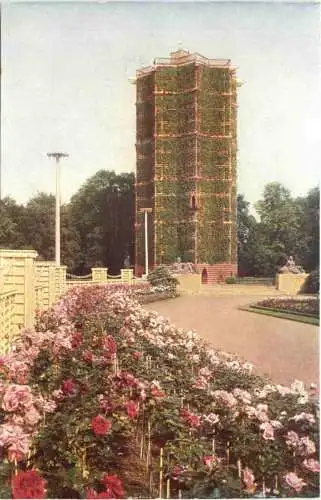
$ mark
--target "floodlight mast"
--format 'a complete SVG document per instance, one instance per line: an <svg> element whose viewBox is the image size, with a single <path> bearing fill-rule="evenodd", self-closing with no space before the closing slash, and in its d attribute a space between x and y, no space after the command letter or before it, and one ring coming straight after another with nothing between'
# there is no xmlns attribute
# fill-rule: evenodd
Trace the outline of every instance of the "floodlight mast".
<svg viewBox="0 0 321 500"><path fill-rule="evenodd" d="M61 158L66 158L69 156L67 153L59 152L54 152L50 153L46 153L49 158L54 158L56 162L56 199L55 222L55 262L57 266L60 266L60 207L61 203L60 198L60 162Z"/></svg>

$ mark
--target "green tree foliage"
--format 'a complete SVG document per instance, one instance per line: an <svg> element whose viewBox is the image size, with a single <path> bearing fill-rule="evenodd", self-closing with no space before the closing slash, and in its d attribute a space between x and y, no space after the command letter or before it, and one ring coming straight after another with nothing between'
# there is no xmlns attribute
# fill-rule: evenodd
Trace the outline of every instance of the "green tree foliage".
<svg viewBox="0 0 321 500"><path fill-rule="evenodd" d="M291 192L279 183L274 182L266 185L263 193L263 197L256 205L256 209L260 217L260 228L264 236L263 240L267 251L270 256L270 265L271 271L279 266L284 265L288 256L293 254L295 250L298 236L301 227L302 213L301 207L291 196Z"/></svg>
<svg viewBox="0 0 321 500"><path fill-rule="evenodd" d="M239 274L243 275L264 276L273 276L279 267L285 263L289 254L294 257L297 264L302 266L308 271L315 269L319 264L319 188L312 189L305 198L293 198L289 190L280 184L275 182L266 185L262 198L255 206L260 218L259 222L249 213L249 203L245 200L243 195L238 195L238 248Z"/></svg>
<svg viewBox="0 0 321 500"><path fill-rule="evenodd" d="M40 258L44 260L53 260L54 258L55 241L54 237L55 231L55 196L44 193L39 193L28 201L25 208L24 219L24 228L23 226L25 241L38 252Z"/></svg>
<svg viewBox="0 0 321 500"><path fill-rule="evenodd" d="M250 214L250 203L245 200L244 195L241 194L237 196L237 228L238 250L238 260L239 274L251 276L256 274L255 269L259 242L258 239L258 225L254 216Z"/></svg>
<svg viewBox="0 0 321 500"><path fill-rule="evenodd" d="M117 274L122 267L127 253L133 263L134 219L134 175L130 173L116 174L112 171L100 170L84 184L80 190L72 197L70 204L70 213L72 224L79 234L82 259L79 267L79 271L86 271L94 266L107 266L110 273Z"/></svg>
<svg viewBox="0 0 321 500"><path fill-rule="evenodd" d="M53 260L55 251L55 196L43 193L39 193L29 200L25 206L19 205L13 200L6 198L1 201L0 228L0 245L4 247L13 249L28 248L36 250L42 260ZM61 209L61 261L71 269L80 261L80 252L79 237L76 231L71 225L68 205L63 205Z"/></svg>
<svg viewBox="0 0 321 500"><path fill-rule="evenodd" d="M302 216L301 217L300 230L298 231L296 244L294 252L304 269L308 271L312 271L319 267L320 229L319 223L320 207L320 191L318 186L309 191L306 197L297 198L296 202L300 207Z"/></svg>
<svg viewBox="0 0 321 500"><path fill-rule="evenodd" d="M11 197L7 197L0 201L0 247L16 249L22 248L26 246L23 228L24 206L17 204Z"/></svg>

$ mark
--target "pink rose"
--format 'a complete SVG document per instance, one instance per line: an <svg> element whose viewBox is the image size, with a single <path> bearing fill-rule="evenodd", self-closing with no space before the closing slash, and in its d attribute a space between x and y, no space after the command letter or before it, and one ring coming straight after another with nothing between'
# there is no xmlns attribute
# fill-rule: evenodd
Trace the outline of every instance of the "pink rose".
<svg viewBox="0 0 321 500"><path fill-rule="evenodd" d="M26 384L26 383L28 379L29 371L29 367L25 362L19 361L12 361L14 362L10 363L9 373L8 375L10 380L14 380L15 381L19 384Z"/></svg>
<svg viewBox="0 0 321 500"><path fill-rule="evenodd" d="M4 447L11 443L14 439L16 435L18 435L22 433L22 428L18 425L16 425L8 424L7 423L0 426L0 447Z"/></svg>
<svg viewBox="0 0 321 500"><path fill-rule="evenodd" d="M32 405L33 399L30 387L23 385L19 385L13 384L8 386L4 395L3 400L2 406L5 411L12 412L16 410L20 407L21 408L28 408Z"/></svg>
<svg viewBox="0 0 321 500"><path fill-rule="evenodd" d="M52 400L48 399L49 400L44 400L44 402L42 404L42 408L45 413L53 413L55 410L57 406L56 402Z"/></svg>
<svg viewBox="0 0 321 500"><path fill-rule="evenodd" d="M203 389L204 389L208 386L208 382L206 378L202 376L199 376L195 381L193 385L194 388Z"/></svg>
<svg viewBox="0 0 321 500"><path fill-rule="evenodd" d="M20 460L28 453L30 444L29 437L23 430L21 426L8 424L4 424L0 426L0 446L8 448L8 457L9 461Z"/></svg>
<svg viewBox="0 0 321 500"><path fill-rule="evenodd" d="M296 473L292 472L289 472L285 477L285 479L286 483L298 493L302 490L303 486L307 484L302 480L302 479L298 477Z"/></svg>
<svg viewBox="0 0 321 500"><path fill-rule="evenodd" d="M26 412L25 417L25 421L27 425L35 426L37 423L41 418L40 414L39 413L36 409L35 407L32 407Z"/></svg>
<svg viewBox="0 0 321 500"><path fill-rule="evenodd" d="M20 415L15 414L11 414L9 419L8 422L9 423L15 426L24 426L25 423L23 417Z"/></svg>
<svg viewBox="0 0 321 500"><path fill-rule="evenodd" d="M310 459L305 459L303 462L303 466L307 469L312 472L319 472L320 470L320 465L318 461L312 458L308 458Z"/></svg>
<svg viewBox="0 0 321 500"><path fill-rule="evenodd" d="M274 440L274 430L272 425L268 422L265 422L260 425L260 429L263 430L263 439L268 440Z"/></svg>
<svg viewBox="0 0 321 500"><path fill-rule="evenodd" d="M14 441L13 444L9 446L8 451L8 459L10 462L14 462L15 460L19 461L21 460L28 454L30 446L30 442L28 436L26 435L21 438Z"/></svg>
<svg viewBox="0 0 321 500"><path fill-rule="evenodd" d="M217 390L210 394L216 399L217 399L230 408L236 405L238 403L237 402L236 398L232 394L227 391L221 390Z"/></svg>
<svg viewBox="0 0 321 500"><path fill-rule="evenodd" d="M286 438L286 443L289 447L294 448L296 448L298 445L299 441L299 437L297 433L293 431L288 431Z"/></svg>
<svg viewBox="0 0 321 500"><path fill-rule="evenodd" d="M254 492L256 488L255 477L252 470L247 467L243 470L243 481L246 486L246 490L251 493L253 493Z"/></svg>
<svg viewBox="0 0 321 500"><path fill-rule="evenodd" d="M301 438L298 445L299 454L304 456L308 456L314 454L316 450L315 443L311 440L310 440L308 436L304 436L306 437Z"/></svg>

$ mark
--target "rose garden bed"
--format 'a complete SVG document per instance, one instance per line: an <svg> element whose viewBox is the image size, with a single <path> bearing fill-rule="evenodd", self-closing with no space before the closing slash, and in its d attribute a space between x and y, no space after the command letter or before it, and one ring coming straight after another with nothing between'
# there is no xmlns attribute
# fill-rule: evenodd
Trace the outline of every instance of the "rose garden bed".
<svg viewBox="0 0 321 500"><path fill-rule="evenodd" d="M276 497L319 496L319 461L318 404L315 386L306 390L301 382L295 381L290 388L273 384L254 373L251 365L227 353L215 350L201 340L195 332L178 329L155 313L144 310L133 297L129 289L121 291L102 286L72 288L55 306L38 315L35 329L23 330L11 353L0 361L0 450L3 458L0 464L0 497L5 498L104 498L141 497L196 498L272 496Z"/></svg>
<svg viewBox="0 0 321 500"><path fill-rule="evenodd" d="M171 299L175 298L179 295L176 290L170 287L164 286L152 286L147 282L133 285L117 285L119 284L108 285L111 291L116 292L120 292L124 293L129 297L131 297L139 302L139 304L144 304L151 303L157 301Z"/></svg>
<svg viewBox="0 0 321 500"><path fill-rule="evenodd" d="M288 312L301 314L302 315L307 315L315 317L319 317L319 299L316 297L301 297L283 297L269 298L259 302L256 305L260 307L265 307L271 309Z"/></svg>
<svg viewBox="0 0 321 500"><path fill-rule="evenodd" d="M297 296L295 297L280 297L268 298L247 307L242 307L239 309L273 316L318 325L319 323L319 301L318 297L303 297Z"/></svg>

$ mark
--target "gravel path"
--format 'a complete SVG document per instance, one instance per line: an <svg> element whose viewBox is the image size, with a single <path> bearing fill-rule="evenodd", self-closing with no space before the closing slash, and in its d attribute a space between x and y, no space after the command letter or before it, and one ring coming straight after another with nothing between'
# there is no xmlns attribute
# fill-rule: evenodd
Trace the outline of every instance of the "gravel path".
<svg viewBox="0 0 321 500"><path fill-rule="evenodd" d="M303 380L307 384L319 382L319 327L292 321L239 310L239 306L249 304L260 300L260 296L211 296L197 295L195 296L182 296L176 299L149 304L146 308L153 310L168 318L177 326L195 330L215 347L238 354L242 358L254 364L258 373L266 374L276 383L289 384L295 379Z"/></svg>

